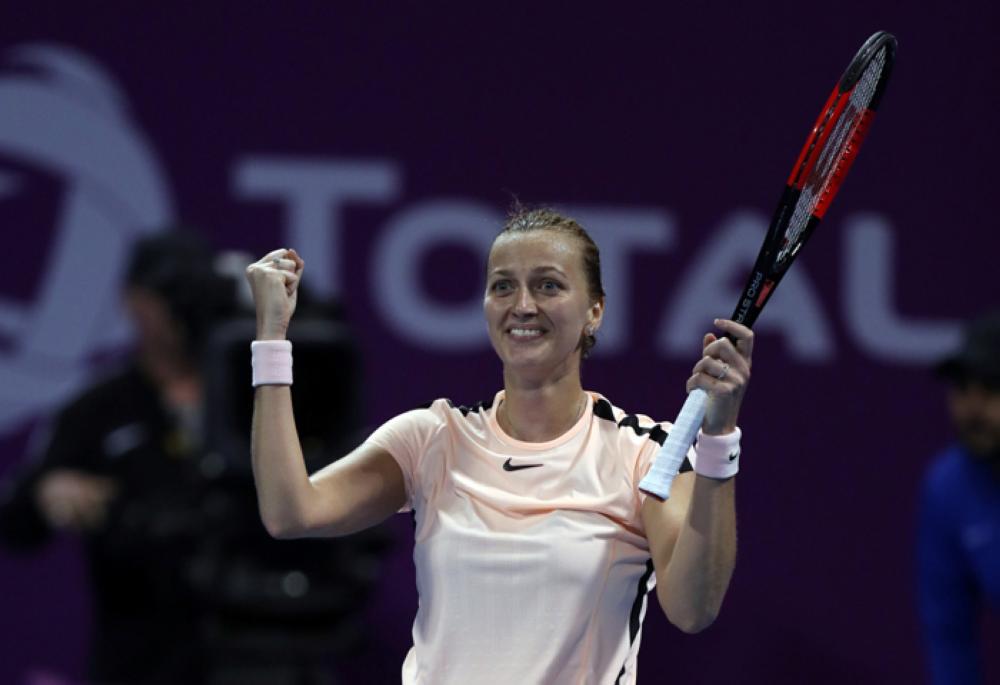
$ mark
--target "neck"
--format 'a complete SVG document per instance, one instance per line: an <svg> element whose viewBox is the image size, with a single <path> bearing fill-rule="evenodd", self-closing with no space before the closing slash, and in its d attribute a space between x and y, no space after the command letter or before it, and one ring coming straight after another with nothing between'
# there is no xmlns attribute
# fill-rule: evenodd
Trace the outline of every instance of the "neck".
<svg viewBox="0 0 1000 685"><path fill-rule="evenodd" d="M517 377L505 370L505 388L504 401L498 409L497 419L502 429L513 438L527 442L546 442L566 433L579 419L586 407L587 398L583 391L579 373L569 373L541 382L536 382Z"/></svg>

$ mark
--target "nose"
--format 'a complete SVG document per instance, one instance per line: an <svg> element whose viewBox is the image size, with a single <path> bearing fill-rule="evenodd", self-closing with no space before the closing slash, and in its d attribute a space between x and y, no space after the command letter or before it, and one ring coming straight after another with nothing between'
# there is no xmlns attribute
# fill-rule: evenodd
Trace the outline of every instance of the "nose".
<svg viewBox="0 0 1000 685"><path fill-rule="evenodd" d="M521 288L518 292L514 308L514 314L519 317L531 316L537 314L537 308L536 303L530 288Z"/></svg>

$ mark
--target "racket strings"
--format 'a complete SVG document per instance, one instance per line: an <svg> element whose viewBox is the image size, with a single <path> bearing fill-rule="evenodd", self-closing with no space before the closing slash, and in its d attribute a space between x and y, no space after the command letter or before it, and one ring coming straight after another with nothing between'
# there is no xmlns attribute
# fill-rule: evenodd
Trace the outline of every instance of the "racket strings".
<svg viewBox="0 0 1000 685"><path fill-rule="evenodd" d="M827 144L821 152L812 181L815 185L823 187L849 144L851 136L861 116L871 103L885 63L886 50L883 48L870 63L851 92L847 106L836 124Z"/></svg>
<svg viewBox="0 0 1000 685"><path fill-rule="evenodd" d="M817 156L817 160L810 175L804 184L788 223L782 244L775 261L780 263L795 255L801 245L800 240L817 205L823 197L842 160L850 147L851 141L863 114L868 108L876 92L886 65L887 50L882 47L871 60L851 91L844 109L834 124L833 129Z"/></svg>

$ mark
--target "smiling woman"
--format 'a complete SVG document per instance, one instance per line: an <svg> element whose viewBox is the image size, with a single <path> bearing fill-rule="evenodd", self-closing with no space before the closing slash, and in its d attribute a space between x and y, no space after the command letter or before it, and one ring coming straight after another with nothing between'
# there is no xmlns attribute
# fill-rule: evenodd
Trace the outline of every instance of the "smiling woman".
<svg viewBox="0 0 1000 685"><path fill-rule="evenodd" d="M579 339L582 358L586 358L596 342L595 334L603 314L605 295L601 280L599 249L579 223L545 208L533 210L518 210L511 216L491 250L487 271L486 313L494 346L499 353L490 314L502 308L504 300L517 292L516 267L529 263L537 263L530 282L522 282L521 297L515 302L518 307L533 302L533 297L526 298L534 289L543 298L555 304L576 298L578 304L585 299L590 318L582 328L583 332ZM543 331L536 326L529 325L518 330L514 336L538 337ZM583 282L573 282L571 275L582 275ZM528 312L520 309L522 318Z"/></svg>
<svg viewBox="0 0 1000 685"><path fill-rule="evenodd" d="M735 548L734 478L716 478L715 461L739 448L736 420L749 375L753 334L729 320L715 323L729 338L705 334L703 353L686 385L705 389L711 396L704 429L667 502L645 497L637 488L671 426L620 410L599 393L582 389L579 364L595 343L605 309L598 248L578 223L549 209L517 210L493 243L487 266L484 311L491 342L503 365L503 388L490 400L468 409L443 399L387 421L356 450L310 477L306 472L296 434L289 389L291 353L286 334L304 264L295 250L276 250L246 270L257 304L258 340L253 343L255 399L253 459L262 519L276 537L344 535L375 524L399 510L415 512L414 556L420 600L413 631L414 643L403 666L403 683L636 683L638 644L647 593L653 588L668 619L685 632L698 632L714 620L731 577Z"/></svg>

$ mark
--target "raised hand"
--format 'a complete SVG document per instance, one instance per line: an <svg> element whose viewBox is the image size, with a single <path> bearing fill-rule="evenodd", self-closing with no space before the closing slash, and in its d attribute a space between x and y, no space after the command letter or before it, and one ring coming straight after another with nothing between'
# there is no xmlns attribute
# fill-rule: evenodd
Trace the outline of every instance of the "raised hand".
<svg viewBox="0 0 1000 685"><path fill-rule="evenodd" d="M304 262L295 250L282 248L271 252L258 261L249 265L246 270L246 276L251 288L255 304L257 327L256 340L279 340L285 338L291 318L296 308L298 288L304 268Z"/></svg>
<svg viewBox="0 0 1000 685"><path fill-rule="evenodd" d="M731 320L717 319L714 324L728 336L720 338L709 332L705 335L703 341L703 357L697 362L687 383L688 392L699 387L708 393L709 399L702 427L703 432L710 435L727 434L736 428L738 415L750 376L753 336L752 330Z"/></svg>

